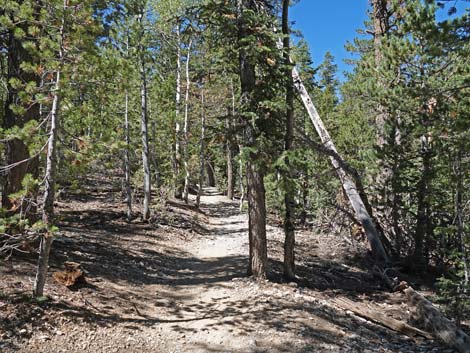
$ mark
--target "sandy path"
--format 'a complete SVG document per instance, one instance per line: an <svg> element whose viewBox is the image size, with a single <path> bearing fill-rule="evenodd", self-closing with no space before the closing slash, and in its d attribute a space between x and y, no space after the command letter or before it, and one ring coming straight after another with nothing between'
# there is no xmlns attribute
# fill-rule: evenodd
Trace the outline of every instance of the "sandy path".
<svg viewBox="0 0 470 353"><path fill-rule="evenodd" d="M93 202L79 202L69 206L74 216L64 225L62 239L55 245L57 259L79 261L88 272L89 287L72 292L50 281L48 289L54 300L43 309L25 305L26 314L21 327L15 326L17 339L5 344L0 341L0 352L43 353L118 353L287 352L400 352L407 353L428 352L434 349L392 333L332 306L329 297L318 291L299 287L294 284L253 281L245 276L248 259L247 216L239 213L237 204L209 189L202 199L202 209L204 216L196 212L185 212L198 231L179 228L184 220L178 218L173 225L159 224L155 227L140 223L128 224L122 221L113 203L103 199ZM268 227L269 244L282 239L282 230ZM176 216L185 209L180 205L172 215ZM31 279L26 274L23 278L25 288ZM19 277L11 273L12 281ZM35 328L39 320L43 325ZM309 251L310 257L316 255Z"/></svg>
<svg viewBox="0 0 470 353"><path fill-rule="evenodd" d="M244 276L247 259L247 215L238 213L238 203L229 201L225 196L218 195L216 190L208 189L201 200L202 210L208 217L207 236L197 243L188 243L184 250L193 255L194 259L188 263L187 272L193 275L192 279L201 278L200 283L191 283L173 287L181 299L179 303L180 312L189 315L191 319L185 322L163 324L161 328L164 334L173 335L175 331L182 333L174 343L167 346L170 351L181 352L234 351L252 351L253 340L251 340L233 325L233 321L240 313L236 309L239 298L233 289L234 283L233 279L239 278Z"/></svg>

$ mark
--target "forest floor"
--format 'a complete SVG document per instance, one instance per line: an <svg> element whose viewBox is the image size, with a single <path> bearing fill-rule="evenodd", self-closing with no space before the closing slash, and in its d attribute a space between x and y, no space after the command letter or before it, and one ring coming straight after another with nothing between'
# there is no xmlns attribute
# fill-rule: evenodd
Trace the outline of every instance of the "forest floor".
<svg viewBox="0 0 470 353"><path fill-rule="evenodd" d="M339 237L316 234L306 230L297 232L297 258L299 279L294 284L281 281L282 228L274 226L268 228L270 267L270 281L257 282L246 276L248 246L247 241L247 216L238 212L238 203L229 200L212 189L206 189L200 210L195 209L193 197L189 205L173 200L155 210L156 217L148 224L137 219L129 223L125 221L125 207L120 192L102 180L93 180L94 187L68 194L57 204L61 217L59 234L53 245L50 273L62 269L65 261L79 262L86 273L86 283L70 289L49 278L45 290L51 299L42 303L33 302L29 298L36 262L27 258L16 258L0 264L0 352L92 353L213 352L454 352L436 342L418 338L410 338L363 319L335 305L337 298L347 298L356 304L401 320L406 320L406 307L403 293L389 293L367 269L367 261L356 261L351 254L350 246Z"/></svg>

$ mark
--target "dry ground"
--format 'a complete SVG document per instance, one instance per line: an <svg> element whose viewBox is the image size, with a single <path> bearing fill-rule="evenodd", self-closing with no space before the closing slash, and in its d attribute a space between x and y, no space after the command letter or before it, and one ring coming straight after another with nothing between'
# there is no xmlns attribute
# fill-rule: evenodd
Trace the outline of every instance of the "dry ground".
<svg viewBox="0 0 470 353"><path fill-rule="evenodd" d="M0 352L60 353L159 352L454 352L434 342L409 338L358 317L335 306L333 298L344 297L399 319L406 319L406 308L402 294L387 292L369 272L356 266L357 262L349 254L349 246L339 238L305 231L298 233L298 265L299 280L295 283L283 283L281 275L282 229L269 227L270 282L256 282L245 276L247 260L247 216L239 213L237 204L209 189L203 198L201 210L173 201L155 212L158 216L149 223L126 222L119 192L98 187L82 195L70 195L58 205L61 216L59 236L55 242L51 259L51 272L61 269L64 261L78 261L86 272L87 284L70 290L49 278L46 288L51 300L39 304L28 299L36 263L31 259L15 259L0 266Z"/></svg>

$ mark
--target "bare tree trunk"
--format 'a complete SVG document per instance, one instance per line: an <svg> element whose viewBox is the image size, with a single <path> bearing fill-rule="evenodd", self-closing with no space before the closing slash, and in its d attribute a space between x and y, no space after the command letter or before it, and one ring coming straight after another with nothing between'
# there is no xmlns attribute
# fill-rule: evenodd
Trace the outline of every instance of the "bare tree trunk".
<svg viewBox="0 0 470 353"><path fill-rule="evenodd" d="M140 90L141 100L141 127L142 149L142 162L144 174L144 183L143 187L144 197L142 219L145 221L149 220L150 216L151 192L151 181L150 162L149 153L148 130L148 121L147 98L147 84L145 63L144 50L142 41L144 32L142 24L142 18L140 18L141 34L139 46L140 72L141 86Z"/></svg>
<svg viewBox="0 0 470 353"><path fill-rule="evenodd" d="M127 219L129 222L132 218L132 194L131 183L130 160L130 135L129 128L128 105L128 92L126 88L125 95L125 104L124 121L125 139L126 145L124 153L125 175L126 202L127 208Z"/></svg>
<svg viewBox="0 0 470 353"><path fill-rule="evenodd" d="M230 82L232 101L232 105L229 111L228 116L226 120L226 150L227 172L227 198L232 200L234 195L235 183L233 161L234 156L233 139L233 119L235 119L235 95L233 81L231 78Z"/></svg>
<svg viewBox="0 0 470 353"><path fill-rule="evenodd" d="M205 162L207 178L207 182L208 186L213 187L217 186L216 185L216 178L214 168L212 165L210 158L210 155L208 159Z"/></svg>
<svg viewBox="0 0 470 353"><path fill-rule="evenodd" d="M285 163L287 171L283 178L286 178L284 199L285 205L284 230L285 234L284 251L284 276L289 279L295 279L295 238L294 215L294 209L295 203L294 198L295 192L292 181L292 177L289 158L287 155ZM286 107L287 105L286 118L285 149L287 153L292 150L294 134L294 89L292 80L288 79L286 86ZM288 20L289 0L283 0L282 25L282 29L284 37L283 41L284 53L284 57L286 68L286 77L291 78L292 76L289 57L290 53L290 33Z"/></svg>
<svg viewBox="0 0 470 353"><path fill-rule="evenodd" d="M199 181L198 192L196 200L196 204L199 209L200 203L200 199L202 194L204 177L205 157L205 111L204 90L204 86L201 89L201 133L200 140L199 163Z"/></svg>
<svg viewBox="0 0 470 353"><path fill-rule="evenodd" d="M192 43L191 38L188 45L188 49L185 68L186 78L185 106L184 125L183 133L184 143L183 147L184 169L185 173L183 195L184 203L188 203L188 195L189 191L190 175L188 163L188 150L189 138L188 134L189 124L189 104L190 82L189 71L190 55Z"/></svg>
<svg viewBox="0 0 470 353"><path fill-rule="evenodd" d="M174 167L175 181L175 189L174 194L175 198L181 199L183 195L183 190L181 182L181 148L180 144L181 136L180 116L181 96L181 27L180 20L178 20L176 29L177 41L177 63L176 78L175 119L175 163Z"/></svg>
<svg viewBox="0 0 470 353"><path fill-rule="evenodd" d="M267 272L267 251L266 228L266 219L264 177L262 170L256 161L259 157L255 153L251 153L246 164L247 186L249 225L249 235L250 257L248 272L258 279L262 279L266 278ZM239 61L241 88L241 109L245 124L244 135L245 145L252 148L256 143L255 130L252 119L246 116L256 112L256 102L253 96L255 87L256 76L253 61L249 54L242 46L239 50ZM252 30L244 18L246 9L256 11L253 1L248 0L238 0L239 16L239 42L252 34Z"/></svg>
<svg viewBox="0 0 470 353"><path fill-rule="evenodd" d="M353 180L334 157L330 156L331 162L336 171L353 209L358 220L361 224L367 236L373 255L379 260L385 263L389 263L389 258L385 250L374 223L362 200L355 184ZM324 146L338 156L336 148L317 111L304 85L295 66L292 71L292 76L296 87L312 122Z"/></svg>
<svg viewBox="0 0 470 353"><path fill-rule="evenodd" d="M65 13L62 16L61 26L59 30L60 36L59 51L58 55L59 63L59 67L56 73L56 77L53 94L53 101L50 116L50 126L46 161L45 182L45 188L43 204L42 220L47 228L50 228L54 222L54 210L55 192L56 174L57 154L56 145L58 138L59 112L60 108L60 86L61 72L64 58L63 43L64 39ZM49 261L49 256L53 240L53 235L51 230L46 228L46 232L41 237L36 275L33 287L33 297L42 297L47 276ZM64 0L63 9L65 12L67 4L67 0Z"/></svg>
<svg viewBox="0 0 470 353"><path fill-rule="evenodd" d="M227 173L227 198L231 200L233 199L234 187L233 163L233 150L231 144L231 136L227 136L226 147L226 151ZM226 122L227 134L227 135L230 134L231 127L230 120L228 120L232 117L228 117Z"/></svg>
<svg viewBox="0 0 470 353"><path fill-rule="evenodd" d="M58 126L60 95L59 91L60 87L60 70L56 74L56 80L54 90L54 95L52 107L50 115L50 126L46 164L44 201L42 218L45 225L49 227L53 224L55 191L56 153L57 129ZM33 296L38 297L43 296L44 285L46 281L49 261L49 256L53 240L53 234L48 230L41 237L36 276L33 288Z"/></svg>

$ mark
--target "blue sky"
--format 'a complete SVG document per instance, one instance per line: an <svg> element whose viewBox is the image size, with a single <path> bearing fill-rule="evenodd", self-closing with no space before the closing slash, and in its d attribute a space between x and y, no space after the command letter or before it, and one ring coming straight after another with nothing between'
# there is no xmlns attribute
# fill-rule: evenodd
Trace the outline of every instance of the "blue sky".
<svg viewBox="0 0 470 353"><path fill-rule="evenodd" d="M326 52L330 51L333 55L338 66L339 78L343 79L342 71L348 71L352 68L343 62L343 59L352 58L351 54L346 51L344 47L347 41L352 41L357 35L356 29L364 28L364 22L368 17L367 12L369 8L368 0L300 0L298 4L294 5L290 10L290 19L295 22L293 28L301 31L309 44L314 66L318 66L321 63ZM457 0L456 3L458 10L457 15L462 15L466 8L470 7L470 3L462 0ZM441 20L446 17L446 10L439 10L437 19Z"/></svg>
<svg viewBox="0 0 470 353"><path fill-rule="evenodd" d="M295 22L293 28L300 30L309 44L313 60L314 66L320 65L326 52L329 51L334 55L339 72L349 70L349 65L344 64L343 59L351 58L351 54L346 51L344 46L348 40L351 41L357 36L356 30L364 27L364 22L367 18L368 0L301 0L298 4L294 5L290 10L290 19Z"/></svg>

